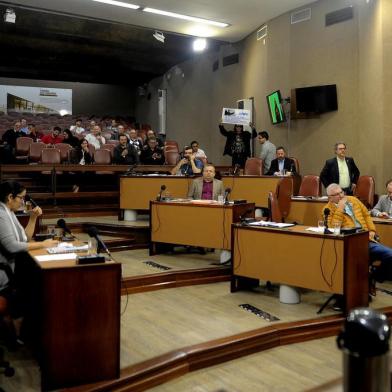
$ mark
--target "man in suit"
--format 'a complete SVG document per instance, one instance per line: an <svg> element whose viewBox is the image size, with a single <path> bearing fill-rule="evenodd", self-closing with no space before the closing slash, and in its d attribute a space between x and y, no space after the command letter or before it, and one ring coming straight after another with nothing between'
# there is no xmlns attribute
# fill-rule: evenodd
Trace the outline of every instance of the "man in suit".
<svg viewBox="0 0 392 392"><path fill-rule="evenodd" d="M203 172L203 176L194 180L191 185L188 192L188 198L199 199L214 200L218 200L218 196L224 195L224 189L222 181L215 179L215 169L213 165L208 165L204 166Z"/></svg>
<svg viewBox="0 0 392 392"><path fill-rule="evenodd" d="M335 145L335 151L336 157L327 160L320 174L320 178L325 188L326 188L332 183L336 183L340 185L344 192L348 195L352 195L359 177L360 173L352 157L346 157L347 148L345 142L337 142Z"/></svg>
<svg viewBox="0 0 392 392"><path fill-rule="evenodd" d="M386 184L386 188L387 194L380 196L380 197L376 205L371 211L371 215L375 217L384 218L390 218L392 215L392 179L389 179Z"/></svg>
<svg viewBox="0 0 392 392"><path fill-rule="evenodd" d="M273 159L271 162L270 168L267 174L268 175L284 175L287 173L294 174L296 173L296 169L294 160L291 159L286 157L286 152L284 148L285 147L279 146L276 150L276 159Z"/></svg>

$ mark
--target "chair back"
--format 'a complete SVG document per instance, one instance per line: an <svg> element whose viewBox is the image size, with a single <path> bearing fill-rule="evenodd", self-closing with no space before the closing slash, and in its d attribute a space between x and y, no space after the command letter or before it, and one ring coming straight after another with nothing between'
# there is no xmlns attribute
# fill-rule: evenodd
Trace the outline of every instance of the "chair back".
<svg viewBox="0 0 392 392"><path fill-rule="evenodd" d="M106 140L106 142L104 146L108 145L109 144L113 144L111 145L117 146L119 144L119 140Z"/></svg>
<svg viewBox="0 0 392 392"><path fill-rule="evenodd" d="M300 167L298 159L294 157L288 157L294 161L296 172L298 174L300 174Z"/></svg>
<svg viewBox="0 0 392 392"><path fill-rule="evenodd" d="M275 192L269 192L268 197L268 206L270 213L270 221L279 223L283 222L283 218L280 209L277 197Z"/></svg>
<svg viewBox="0 0 392 392"><path fill-rule="evenodd" d="M320 177L316 175L305 175L302 179L302 181L299 189L298 196L302 196L317 197L321 195L321 186Z"/></svg>
<svg viewBox="0 0 392 392"><path fill-rule="evenodd" d="M95 151L94 156L94 160L95 164L107 165L111 164L111 154L109 150L102 148L100 149Z"/></svg>
<svg viewBox="0 0 392 392"><path fill-rule="evenodd" d="M60 149L54 148L43 148L41 152L41 163L46 164L57 164L61 163L61 154Z"/></svg>
<svg viewBox="0 0 392 392"><path fill-rule="evenodd" d="M279 181L276 190L276 195L278 200L279 206L283 221L289 215L291 204L291 198L293 194L293 179L290 177L282 177Z"/></svg>
<svg viewBox="0 0 392 392"><path fill-rule="evenodd" d="M111 157L113 157L113 150L114 150L116 146L115 144L111 144L108 143L104 144L101 148L101 149L108 150L110 153Z"/></svg>
<svg viewBox="0 0 392 392"><path fill-rule="evenodd" d="M263 163L262 159L258 158L248 158L246 161L244 169L244 175L251 175L262 176L263 174Z"/></svg>
<svg viewBox="0 0 392 392"><path fill-rule="evenodd" d="M354 193L354 197L355 195L368 209L373 208L374 204L375 186L375 182L374 177L365 175L359 177Z"/></svg>
<svg viewBox="0 0 392 392"><path fill-rule="evenodd" d="M44 143L38 142L34 142L30 144L29 149L29 161L32 162L39 162L41 158L41 153L43 149L46 149L46 145Z"/></svg>
<svg viewBox="0 0 392 392"><path fill-rule="evenodd" d="M164 143L164 151L175 151L179 152L179 149L177 141L170 140L166 140Z"/></svg>
<svg viewBox="0 0 392 392"><path fill-rule="evenodd" d="M165 164L170 165L176 165L179 160L180 156L178 152L176 151L166 151L164 152L165 160Z"/></svg>
<svg viewBox="0 0 392 392"><path fill-rule="evenodd" d="M68 162L69 158L69 152L72 148L69 144L65 143L57 143L56 145L55 143L55 148L59 149L60 151L61 162Z"/></svg>
<svg viewBox="0 0 392 392"><path fill-rule="evenodd" d="M23 156L25 156L29 155L29 151L30 145L31 144L33 143L33 139L29 137L20 137L16 139L16 155Z"/></svg>

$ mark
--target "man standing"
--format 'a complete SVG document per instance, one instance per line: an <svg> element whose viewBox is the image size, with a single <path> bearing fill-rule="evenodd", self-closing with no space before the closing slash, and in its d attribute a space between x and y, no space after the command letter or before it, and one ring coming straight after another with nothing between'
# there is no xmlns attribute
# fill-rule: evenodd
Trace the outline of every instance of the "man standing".
<svg viewBox="0 0 392 392"><path fill-rule="evenodd" d="M171 171L171 175L175 175L179 173L185 175L191 175L201 173L203 168L203 163L200 159L196 158L191 147L189 146L185 146L183 152L183 157Z"/></svg>
<svg viewBox="0 0 392 392"><path fill-rule="evenodd" d="M352 195L359 177L360 173L352 157L346 157L346 152L347 148L345 142L337 142L335 145L335 151L336 157L327 160L320 174L320 178L325 188L327 188L331 183L335 183L339 184L345 193L349 195Z"/></svg>
<svg viewBox="0 0 392 392"><path fill-rule="evenodd" d="M267 174L269 172L272 160L275 159L276 153L276 146L272 143L269 140L269 136L268 132L264 131L258 133L258 141L261 146L260 159L262 159L263 163L263 174Z"/></svg>
<svg viewBox="0 0 392 392"><path fill-rule="evenodd" d="M294 160L291 159L286 157L286 153L284 147L281 146L276 149L276 159L273 159L271 162L270 168L267 174L268 175L286 175L286 173L294 174L296 173L296 169Z"/></svg>
<svg viewBox="0 0 392 392"><path fill-rule="evenodd" d="M113 159L114 163L119 164L134 165L139 163L139 157L137 152L134 147L129 144L127 136L123 134L119 136L119 144L115 148L113 152Z"/></svg>
<svg viewBox="0 0 392 392"><path fill-rule="evenodd" d="M224 196L224 191L223 182L214 178L215 176L215 166L208 164L203 168L203 176L194 180L191 185L188 192L188 198L210 200L218 200L218 196Z"/></svg>
<svg viewBox="0 0 392 392"><path fill-rule="evenodd" d="M392 179L389 179L386 184L386 188L387 194L385 195L380 196L380 197L376 205L371 211L371 215L375 217L384 218L388 218L392 217Z"/></svg>
<svg viewBox="0 0 392 392"><path fill-rule="evenodd" d="M328 216L328 225L331 226L338 224L343 228L360 228L369 231L369 256L370 262L377 260L381 260L381 265L377 270L376 279L382 281L386 279L390 280L392 277L392 249L377 242L377 236L375 226L365 205L355 197L351 196L346 196L341 186L335 183L331 183L326 189L329 201L323 211L324 215L327 208L331 211Z"/></svg>

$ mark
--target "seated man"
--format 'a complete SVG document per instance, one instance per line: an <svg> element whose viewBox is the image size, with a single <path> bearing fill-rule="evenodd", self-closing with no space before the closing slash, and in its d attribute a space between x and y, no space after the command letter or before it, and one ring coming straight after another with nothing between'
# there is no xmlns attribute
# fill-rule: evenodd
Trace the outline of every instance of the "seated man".
<svg viewBox="0 0 392 392"><path fill-rule="evenodd" d="M188 192L188 198L198 199L213 200L218 200L218 196L224 196L224 189L222 181L215 179L215 166L208 164L203 168L203 176L194 180L191 185Z"/></svg>
<svg viewBox="0 0 392 392"><path fill-rule="evenodd" d="M281 146L276 149L276 159L273 159L271 162L270 168L267 174L268 175L272 176L273 175L286 175L284 174L289 173L293 174L296 173L296 169L294 160L291 159L286 157L286 153L284 147Z"/></svg>
<svg viewBox="0 0 392 392"><path fill-rule="evenodd" d="M91 133L87 134L85 138L88 142L90 144L94 146L96 150L100 149L106 142L105 138L101 135L101 127L95 124L91 130Z"/></svg>
<svg viewBox="0 0 392 392"><path fill-rule="evenodd" d="M157 139L156 139L152 137L148 139L148 145L144 147L141 153L140 157L140 161L141 161L143 165L163 165L165 161L165 158L163 154L162 149L159 148L158 144Z"/></svg>
<svg viewBox="0 0 392 392"><path fill-rule="evenodd" d="M75 124L70 126L70 131L74 133L75 134L80 134L84 132L85 132L85 130L82 126L82 121L81 119L77 119L75 123Z"/></svg>
<svg viewBox="0 0 392 392"><path fill-rule="evenodd" d="M369 257L370 263L377 260L381 260L381 265L377 270L375 277L377 281L382 281L386 279L390 280L392 277L392 249L377 242L377 238L375 226L366 207L355 197L345 195L340 185L333 183L326 188L329 201L324 208L324 212L326 208L330 208L330 213L328 217L328 225L332 225L336 223L340 224L342 228L361 228L369 231Z"/></svg>
<svg viewBox="0 0 392 392"><path fill-rule="evenodd" d="M180 174L187 175L191 175L201 173L203 168L203 162L197 158L196 159L191 146L185 146L183 152L183 157L171 171L172 175Z"/></svg>
<svg viewBox="0 0 392 392"><path fill-rule="evenodd" d="M47 134L42 137L41 140L43 143L52 145L63 142L63 138L64 137L60 136L61 130L61 128L57 126L56 125L53 129L51 134Z"/></svg>
<svg viewBox="0 0 392 392"><path fill-rule="evenodd" d="M371 211L371 215L375 217L384 218L388 218L392 217L392 179L389 179L386 184L386 188L387 194L385 195L380 196L380 197L376 205Z"/></svg>
<svg viewBox="0 0 392 392"><path fill-rule="evenodd" d="M114 163L119 164L135 165L139 163L139 158L138 154L136 150L133 146L128 143L127 135L121 134L119 137L119 143L113 151L113 159Z"/></svg>

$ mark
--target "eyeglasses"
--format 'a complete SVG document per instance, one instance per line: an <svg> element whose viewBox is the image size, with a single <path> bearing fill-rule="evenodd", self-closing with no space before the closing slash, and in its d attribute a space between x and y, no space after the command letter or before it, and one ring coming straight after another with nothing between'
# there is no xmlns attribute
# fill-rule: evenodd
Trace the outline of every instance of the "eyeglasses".
<svg viewBox="0 0 392 392"><path fill-rule="evenodd" d="M333 197L338 196L345 193L344 192L343 190L334 194L331 194L328 196Z"/></svg>
<svg viewBox="0 0 392 392"><path fill-rule="evenodd" d="M346 147L340 147L338 148L336 149L338 150L346 150Z"/></svg>

